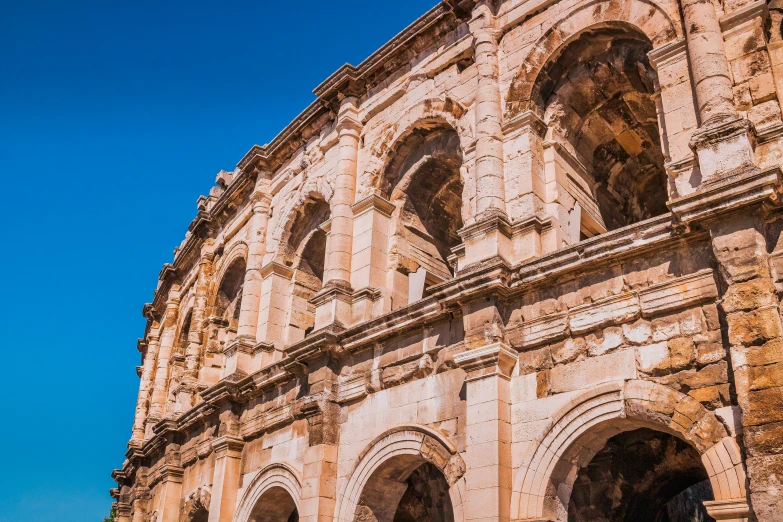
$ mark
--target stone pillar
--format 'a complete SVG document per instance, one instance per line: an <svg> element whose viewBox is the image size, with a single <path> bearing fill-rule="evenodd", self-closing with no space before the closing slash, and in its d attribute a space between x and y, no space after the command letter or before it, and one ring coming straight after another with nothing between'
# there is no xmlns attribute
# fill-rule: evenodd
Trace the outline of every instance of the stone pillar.
<svg viewBox="0 0 783 522"><path fill-rule="evenodd" d="M751 140L752 125L745 119L739 117L733 102L733 84L726 55L723 36L713 2L704 0L681 0L686 32L688 53L701 126L693 135L690 146L697 152L703 183L717 181L730 171L753 165L753 146Z"/></svg>
<svg viewBox="0 0 783 522"><path fill-rule="evenodd" d="M334 285L350 286L353 222L353 212L351 207L354 204L357 168L357 160L361 126L358 116L357 99L353 97L347 97L342 100L337 118L337 130L339 137L337 171L334 192L331 201L331 227L328 249L326 253L324 281L325 286Z"/></svg>
<svg viewBox="0 0 783 522"><path fill-rule="evenodd" d="M211 501L208 522L231 522L234 516L236 508L238 491L241 479L241 459L244 442L240 438L230 435L225 435L213 440L212 445L215 456Z"/></svg>
<svg viewBox="0 0 783 522"><path fill-rule="evenodd" d="M342 99L338 113L336 129L339 135L337 172L334 193L330 203L331 217L321 228L327 233L326 255L324 271L324 287L311 301L316 308L315 330L337 323L343 325L350 323L351 277L353 226L353 207L355 195L358 149L362 125L358 117L357 99L351 95Z"/></svg>
<svg viewBox="0 0 783 522"><path fill-rule="evenodd" d="M354 204L352 208L354 215L351 285L360 295L354 302L352 324L365 321L391 311L391 297L387 285L389 259L388 248L392 213L395 207L392 203L377 195L372 195Z"/></svg>
<svg viewBox="0 0 783 522"><path fill-rule="evenodd" d="M310 370L307 376L310 393L304 401L301 408L301 415L306 418L308 425L308 447L305 451L301 502L299 515L301 522L331 522L335 512L337 493L336 489L340 407L334 401L332 393L337 377L332 369L333 363L328 355L324 355L315 360L307 362Z"/></svg>
<svg viewBox="0 0 783 522"><path fill-rule="evenodd" d="M760 212L747 209L709 224L713 250L726 290L720 302L728 328L728 339L737 400L742 411L742 427L751 500L758 522L771 522L779 520L783 507L783 378L783 330L775 287L771 276L763 218Z"/></svg>
<svg viewBox="0 0 783 522"><path fill-rule="evenodd" d="M268 352L263 355L260 367L277 361L282 355L282 350L287 343L285 337L287 325L288 306L293 274L293 270L289 267L273 261L264 266L259 274L262 279L257 335L261 346L265 346Z"/></svg>
<svg viewBox="0 0 783 522"><path fill-rule="evenodd" d="M183 498L182 486L184 471L181 465L180 454L180 447L177 443L176 445L170 437L165 446L164 462L160 469L160 473L161 481L157 522L179 522L180 508Z"/></svg>
<svg viewBox="0 0 783 522"><path fill-rule="evenodd" d="M248 374L252 372L251 364L253 352L258 340L259 307L261 298L263 279L261 271L266 248L265 241L270 209L269 182L263 176L256 185L256 191L252 197L252 205L253 215L250 227L247 266L243 288L240 313L236 338L226 350L227 355L226 368L232 367L231 373L238 372L242 374Z"/></svg>
<svg viewBox="0 0 783 522"><path fill-rule="evenodd" d="M195 295L190 324L190 330L188 334L188 343L185 353L185 370L177 401L181 411L186 411L193 406L195 396L198 392L202 347L204 343L203 333L210 293L212 285L214 253L214 240L208 238L202 246L197 279L195 287Z"/></svg>
<svg viewBox="0 0 783 522"><path fill-rule="evenodd" d="M175 286L171 289L164 314L159 352L156 366L154 383L148 417L156 422L163 418L167 399L167 394L169 367L169 362L176 334L176 322L180 301L179 286Z"/></svg>
<svg viewBox="0 0 783 522"><path fill-rule="evenodd" d="M145 522L146 516L147 516L148 502L150 497L149 490L146 486L139 485L134 488L134 497L132 503L132 522Z"/></svg>
<svg viewBox="0 0 783 522"><path fill-rule="evenodd" d="M501 33L493 27L493 16L488 2L482 0L474 10L470 28L474 38L475 62L478 74L478 83L475 101L476 165L476 197L477 219L494 214L506 215L505 198L503 149L502 112L499 78L498 53L498 39Z"/></svg>
<svg viewBox="0 0 783 522"><path fill-rule="evenodd" d="M517 359L516 354L500 341L486 346L469 350L454 356L455 363L467 372L466 385L467 408L466 421L467 448L466 455L466 487L465 522L509 522L510 516L511 492L512 488L511 451L511 399L510 376Z"/></svg>
<svg viewBox="0 0 783 522"><path fill-rule="evenodd" d="M125 502L116 502L116 522L131 522L131 514L132 510L130 504Z"/></svg>
<svg viewBox="0 0 783 522"><path fill-rule="evenodd" d="M690 61L699 113L702 123L714 118L723 116L736 117L737 113L733 101L732 81L726 56L721 28L714 5L711 1L699 0L681 0L686 31L688 54Z"/></svg>
<svg viewBox="0 0 783 522"><path fill-rule="evenodd" d="M139 443L145 439L145 424L150 404L150 399L153 382L153 377L160 339L159 332L159 324L153 321L147 339L147 346L144 358L137 402L131 439L131 443Z"/></svg>
<svg viewBox="0 0 783 522"><path fill-rule="evenodd" d="M256 191L252 197L252 207L253 215L249 235L247 270L244 282L240 316L239 316L237 337L246 340L254 345L257 341L257 331L262 279L260 274L266 249L266 233L270 209L269 182L264 177L256 185Z"/></svg>

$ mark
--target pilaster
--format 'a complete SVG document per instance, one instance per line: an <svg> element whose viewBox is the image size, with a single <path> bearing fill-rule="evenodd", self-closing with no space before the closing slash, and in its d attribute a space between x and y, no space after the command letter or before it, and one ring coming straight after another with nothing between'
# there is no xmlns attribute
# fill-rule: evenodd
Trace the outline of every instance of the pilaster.
<svg viewBox="0 0 783 522"><path fill-rule="evenodd" d="M391 310L390 294L387 283L388 273L388 250L391 218L394 206L391 202L377 195L371 195L353 205L354 220L351 286L358 291L354 297L350 325L371 319Z"/></svg>
<svg viewBox="0 0 783 522"><path fill-rule="evenodd" d="M212 500L209 511L208 522L231 522L235 513L237 501L237 496L241 478L241 459L244 440L232 435L224 435L219 437L212 442L212 447L215 454L215 461L213 473L212 494Z"/></svg>
<svg viewBox="0 0 783 522"><path fill-rule="evenodd" d="M465 520L471 522L509 522L512 484L511 455L511 401L510 376L517 359L516 353L500 341L455 355L454 362L467 372L466 385L467 408L466 421L467 448L466 455L466 487Z"/></svg>
<svg viewBox="0 0 783 522"><path fill-rule="evenodd" d="M160 346L155 373L154 383L148 417L157 421L162 419L164 415L168 388L169 364L176 333L176 322L180 300L179 286L176 285L171 289L164 314L160 339Z"/></svg>
<svg viewBox="0 0 783 522"><path fill-rule="evenodd" d="M720 306L725 316L737 401L742 411L742 426L751 501L758 522L770 522L778 520L783 506L782 482L778 477L783 476L783 417L775 413L783 411L783 383L779 378L783 364L783 329L777 295L770 268L762 209L756 206L707 222L711 236L712 246L725 287ZM746 507L745 518L737 511L739 504L705 503L713 517L719 520L745 520L749 514Z"/></svg>

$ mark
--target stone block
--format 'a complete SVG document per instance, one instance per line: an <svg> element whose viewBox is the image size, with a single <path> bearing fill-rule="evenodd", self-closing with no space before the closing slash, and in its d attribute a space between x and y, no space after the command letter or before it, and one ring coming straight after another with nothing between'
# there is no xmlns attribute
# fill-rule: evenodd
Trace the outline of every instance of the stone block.
<svg viewBox="0 0 783 522"><path fill-rule="evenodd" d="M658 343L637 347L635 350L637 367L640 372L653 375L658 374L668 373L671 367L670 354L668 346L665 342Z"/></svg>
<svg viewBox="0 0 783 522"><path fill-rule="evenodd" d="M670 316L654 319L651 324L653 341L657 342L666 341L670 339L681 335L679 321L676 316Z"/></svg>
<svg viewBox="0 0 783 522"><path fill-rule="evenodd" d="M751 345L770 340L780 336L781 334L780 316L777 306L773 306L747 312L741 312L730 314L727 317L729 342L733 345Z"/></svg>
<svg viewBox="0 0 783 522"><path fill-rule="evenodd" d="M554 394L588 388L604 382L617 381L636 378L636 367L633 350L628 349L601 356L590 358L582 361L556 366L550 372L549 380L550 392Z"/></svg>
<svg viewBox="0 0 783 522"><path fill-rule="evenodd" d="M738 283L730 286L721 300L721 307L727 314L739 311L745 311L774 304L776 301L774 284L771 278L764 277Z"/></svg>
<svg viewBox="0 0 783 522"><path fill-rule="evenodd" d="M688 394L706 407L707 409L712 410L723 407L731 402L730 391L730 384L720 384L692 390Z"/></svg>
<svg viewBox="0 0 783 522"><path fill-rule="evenodd" d="M696 344L696 363L701 366L714 363L725 358L727 354L726 350L720 342L714 342L706 341L704 342L700 342Z"/></svg>
<svg viewBox="0 0 783 522"><path fill-rule="evenodd" d="M746 427L767 424L767 423L783 421L783 388L779 387L748 391L747 404L743 409L743 423Z"/></svg>
<svg viewBox="0 0 783 522"><path fill-rule="evenodd" d="M621 324L635 319L640 313L639 302L634 294L624 294L623 295L611 297L589 305L584 305L570 309L569 326L572 333L584 333L606 325Z"/></svg>
<svg viewBox="0 0 783 522"><path fill-rule="evenodd" d="M584 338L579 337L575 338L569 338L562 342L551 347L551 353L552 359L555 364L569 363L584 358L587 352L587 344Z"/></svg>
<svg viewBox="0 0 783 522"><path fill-rule="evenodd" d="M670 351L670 363L673 370L686 368L688 366L693 362L696 356L696 348L692 338L688 337L681 337L668 340L668 347Z"/></svg>
<svg viewBox="0 0 783 522"><path fill-rule="evenodd" d="M644 344L648 342L652 335L652 330L650 322L643 319L641 319L633 323L622 325L623 334L626 340L629 344L638 345Z"/></svg>
<svg viewBox="0 0 783 522"><path fill-rule="evenodd" d="M688 307L709 300L717 298L718 294L712 269L706 269L696 273L652 286L639 292L639 297L642 313L646 317Z"/></svg>
<svg viewBox="0 0 783 522"><path fill-rule="evenodd" d="M608 327L599 332L589 334L585 339L589 355L592 357L603 355L616 349L623 345L623 339L622 328L618 327Z"/></svg>

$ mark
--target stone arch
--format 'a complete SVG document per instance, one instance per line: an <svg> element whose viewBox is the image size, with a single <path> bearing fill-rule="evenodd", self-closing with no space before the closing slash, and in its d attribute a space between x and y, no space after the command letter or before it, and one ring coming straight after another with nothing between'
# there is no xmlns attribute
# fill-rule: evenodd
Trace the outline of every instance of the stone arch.
<svg viewBox="0 0 783 522"><path fill-rule="evenodd" d="M535 109L532 105L533 90L541 72L547 64L557 59L568 45L586 31L609 25L623 25L644 34L652 44L653 48L658 48L665 44L682 37L680 27L654 0L595 0L569 12L545 32L532 47L530 52L519 67L506 96L506 120L527 110Z"/></svg>
<svg viewBox="0 0 783 522"><path fill-rule="evenodd" d="M297 262L306 243L319 226L328 219L328 214L324 216L317 216L314 223L304 223L302 219L307 217L308 211L318 202L322 202L328 206L330 201L323 192L313 183L308 183L300 190L296 194L286 206L281 214L282 218L278 225L273 238L276 248L273 258L276 262L290 266ZM304 226L308 230L301 230Z"/></svg>
<svg viewBox="0 0 783 522"><path fill-rule="evenodd" d="M289 495L298 510L300 510L300 504L302 483L299 473L292 467L284 463L274 463L263 468L251 481L241 498L234 518L235 522L250 522L254 509L265 494L272 490L283 490Z"/></svg>
<svg viewBox="0 0 783 522"><path fill-rule="evenodd" d="M215 284L219 287L223 280L227 272L235 262L242 260L247 261L248 255L248 246L246 242L242 241L237 241L230 246L219 261L214 277Z"/></svg>
<svg viewBox="0 0 783 522"><path fill-rule="evenodd" d="M474 137L471 118L464 118L468 111L462 104L448 97L441 98L428 98L407 109L401 117L385 129L370 150L370 163L366 169L370 174L371 186L377 189L387 165L397 146L403 142L408 136L418 129L436 125L447 125L456 131L460 139L460 146L463 152L472 148Z"/></svg>
<svg viewBox="0 0 783 522"><path fill-rule="evenodd" d="M576 479L579 468L587 464L613 435L639 428L646 428L667 433L685 441L697 450L707 472L716 501L746 499L746 476L739 446L713 412L708 411L695 399L660 384L639 380L601 385L574 398L554 414L547 430L536 439L522 459L523 464L513 479L511 518L521 520L545 520L560 521L567 509L573 483Z"/></svg>
<svg viewBox="0 0 783 522"><path fill-rule="evenodd" d="M463 522L463 500L465 485L464 481L465 465L456 447L441 433L421 425L407 425L393 428L376 437L357 457L357 463L338 499L334 519L339 522L353 522L355 514L364 490L376 471L383 465L396 458L412 458L423 464L431 464L440 471L448 484L454 522Z"/></svg>

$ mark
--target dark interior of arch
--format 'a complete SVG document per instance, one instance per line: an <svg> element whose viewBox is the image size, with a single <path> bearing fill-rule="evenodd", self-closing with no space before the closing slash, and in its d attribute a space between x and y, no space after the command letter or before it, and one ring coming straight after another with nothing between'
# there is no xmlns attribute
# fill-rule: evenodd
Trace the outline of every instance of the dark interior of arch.
<svg viewBox="0 0 783 522"><path fill-rule="evenodd" d="M363 490L355 516L355 522L453 522L454 520L448 485L441 471L433 465L411 456L391 458L375 472Z"/></svg>
<svg viewBox="0 0 783 522"><path fill-rule="evenodd" d="M243 257L233 262L222 278L216 300L216 316L226 319L232 327L236 328L239 316L242 291L246 269L246 263Z"/></svg>
<svg viewBox="0 0 783 522"><path fill-rule="evenodd" d="M192 310L187 314L186 318L181 327L176 346L179 352L185 353L183 352L187 347L189 341L188 340L192 319Z"/></svg>
<svg viewBox="0 0 783 522"><path fill-rule="evenodd" d="M650 65L647 54L653 47L644 35L628 28L606 27L586 32L568 45L559 57L543 70L533 90L534 106L592 175L591 185L607 230L612 230L667 212L667 181L654 100L656 74Z"/></svg>
<svg viewBox="0 0 783 522"><path fill-rule="evenodd" d="M451 255L451 249L462 242L457 233L463 226L461 211L463 186L460 174L462 156L458 133L449 126L437 124L418 128L405 138L395 150L381 181L381 193L393 200L405 198L402 218L404 223L409 224L411 229L421 231L435 247L444 261Z"/></svg>
<svg viewBox="0 0 783 522"><path fill-rule="evenodd" d="M568 509L568 522L704 522L713 520L705 511L702 501L713 499L712 489L698 452L685 442L671 435L647 429L640 429L616 435L597 453L586 467L580 469L573 488Z"/></svg>
<svg viewBox="0 0 783 522"><path fill-rule="evenodd" d="M296 213L290 228L290 234L287 242L286 263L290 265L293 263L295 255L302 245L302 242L309 239L313 235L313 231L320 231L319 227L330 218L330 208L328 203L323 199L319 197L309 197L301 206ZM325 233L323 236L325 242Z"/></svg>
<svg viewBox="0 0 783 522"><path fill-rule="evenodd" d="M295 503L290 494L284 489L280 487L272 487L263 494L253 509L249 518L249 522L299 522L299 515Z"/></svg>

